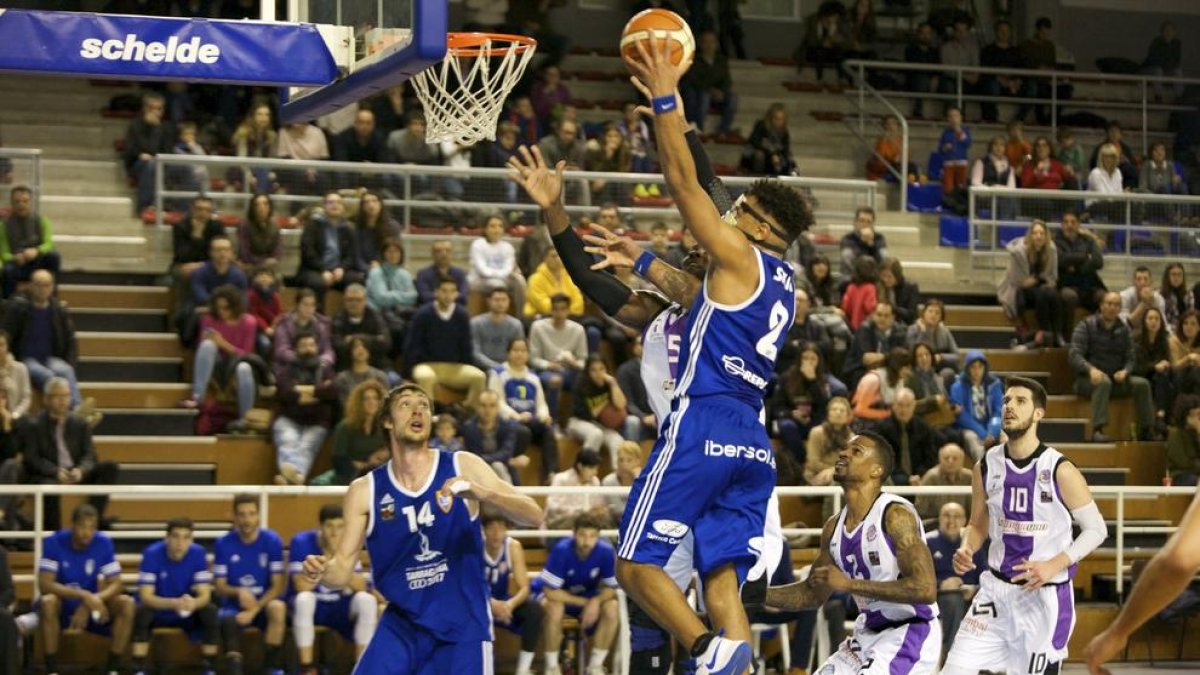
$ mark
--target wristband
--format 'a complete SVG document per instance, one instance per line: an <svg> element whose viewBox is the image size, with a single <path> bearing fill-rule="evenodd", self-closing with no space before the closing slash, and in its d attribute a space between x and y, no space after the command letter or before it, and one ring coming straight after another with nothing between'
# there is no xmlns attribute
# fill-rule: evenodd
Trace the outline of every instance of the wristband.
<svg viewBox="0 0 1200 675"><path fill-rule="evenodd" d="M633 268L636 274L640 276L645 277L650 265L657 259L653 252L645 249L635 262Z"/></svg>
<svg viewBox="0 0 1200 675"><path fill-rule="evenodd" d="M653 110L656 115L668 113L677 109L677 101L674 93L652 99Z"/></svg>

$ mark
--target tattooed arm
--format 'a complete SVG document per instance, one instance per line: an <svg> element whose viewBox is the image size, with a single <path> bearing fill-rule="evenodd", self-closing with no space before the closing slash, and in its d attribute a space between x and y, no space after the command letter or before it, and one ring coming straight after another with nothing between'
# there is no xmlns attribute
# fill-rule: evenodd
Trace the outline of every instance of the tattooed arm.
<svg viewBox="0 0 1200 675"><path fill-rule="evenodd" d="M781 611L793 611L822 606L833 590L826 585L816 583L812 575L816 570L834 566L834 562L829 553L829 545L837 520L836 514L826 522L822 533L818 558L814 562L808 579L783 586L776 586L768 588L765 605L769 608Z"/></svg>
<svg viewBox="0 0 1200 675"><path fill-rule="evenodd" d="M937 583L931 554L921 535L915 513L901 505L894 504L889 506L885 514L885 531L895 544L897 562L900 572L899 579L892 581L877 581L847 578L838 568L831 566L823 571L821 576L831 589L880 600L899 603L936 603Z"/></svg>

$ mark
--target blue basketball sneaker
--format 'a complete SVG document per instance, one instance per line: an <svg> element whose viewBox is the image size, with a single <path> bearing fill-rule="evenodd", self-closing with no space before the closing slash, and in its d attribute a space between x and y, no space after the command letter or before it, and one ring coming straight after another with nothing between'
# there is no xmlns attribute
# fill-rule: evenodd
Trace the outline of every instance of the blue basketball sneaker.
<svg viewBox="0 0 1200 675"><path fill-rule="evenodd" d="M712 636L704 652L693 659L690 665L695 670L688 670L696 675L739 675L745 671L753 658L753 654L750 644L744 641L725 639L719 634Z"/></svg>

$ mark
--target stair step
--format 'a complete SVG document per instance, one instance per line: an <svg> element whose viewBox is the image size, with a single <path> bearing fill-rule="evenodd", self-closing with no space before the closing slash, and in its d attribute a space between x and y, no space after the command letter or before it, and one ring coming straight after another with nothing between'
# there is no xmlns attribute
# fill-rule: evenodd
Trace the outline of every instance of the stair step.
<svg viewBox="0 0 1200 675"><path fill-rule="evenodd" d="M1122 486L1128 484L1128 477L1131 472L1129 468L1113 467L1080 467L1081 472L1085 478L1089 486Z"/></svg>
<svg viewBox="0 0 1200 675"><path fill-rule="evenodd" d="M82 382L92 381L103 382L156 382L177 383L181 381L183 374L183 362L181 358L156 357L81 357L76 369L78 378Z"/></svg>
<svg viewBox="0 0 1200 675"><path fill-rule="evenodd" d="M157 280L163 275L152 273L141 273L129 271L112 272L75 270L61 272L58 278L60 285L103 286L115 286L124 288L143 287L156 287ZM126 311L123 306L120 311Z"/></svg>
<svg viewBox="0 0 1200 675"><path fill-rule="evenodd" d="M148 529L157 529L168 520L185 513L195 521L206 521L213 524L219 524L218 529L228 529L231 512L229 496L221 496L214 498L190 498L186 504L173 500L147 499L126 499L115 495L108 505L107 513L119 519L117 529L127 529L130 524L137 522L159 523ZM123 473L126 466L122 466Z"/></svg>
<svg viewBox="0 0 1200 675"><path fill-rule="evenodd" d="M143 357L158 357L181 358L186 352L174 333L109 332L77 331L80 354L93 357L137 355Z"/></svg>
<svg viewBox="0 0 1200 675"><path fill-rule="evenodd" d="M94 431L98 435L180 436L189 436L194 434L196 411L183 409L103 409L104 417Z"/></svg>
<svg viewBox="0 0 1200 675"><path fill-rule="evenodd" d="M1085 442L1088 437L1087 432L1089 424L1087 419L1043 419L1038 426L1038 431L1040 439L1048 444Z"/></svg>
<svg viewBox="0 0 1200 675"><path fill-rule="evenodd" d="M40 201L41 213L54 222L91 222L100 221L133 224L134 220L133 196L115 196L105 197L93 196L43 195ZM130 230L126 229L113 234L128 234Z"/></svg>
<svg viewBox="0 0 1200 675"><path fill-rule="evenodd" d="M77 330L81 332L153 333L165 333L168 329L168 315L165 310L155 309L111 309L81 308L71 312L72 319Z"/></svg>
<svg viewBox="0 0 1200 675"><path fill-rule="evenodd" d="M149 309L157 309L170 312L170 289L165 287L151 286L93 285L69 284L59 284L58 289L59 297L72 308Z"/></svg>
<svg viewBox="0 0 1200 675"><path fill-rule="evenodd" d="M216 466L212 464L156 463L137 463L121 465L118 484L126 485L215 485Z"/></svg>
<svg viewBox="0 0 1200 675"><path fill-rule="evenodd" d="M954 325L949 325L949 329L960 348L986 349L1004 349L1010 347L1015 334L1011 327L976 326L967 326L957 324L961 319L956 316Z"/></svg>
<svg viewBox="0 0 1200 675"><path fill-rule="evenodd" d="M81 382L80 387L83 396L95 398L97 407L114 409L133 408L170 408L190 393L190 386L185 383L110 382Z"/></svg>
<svg viewBox="0 0 1200 675"><path fill-rule="evenodd" d="M138 434L134 435L96 435L95 441L98 457L124 465L150 461L157 463L207 463L216 466L216 483L222 485L267 485L277 472L274 446L266 439L255 437L222 437L186 435L151 436Z"/></svg>

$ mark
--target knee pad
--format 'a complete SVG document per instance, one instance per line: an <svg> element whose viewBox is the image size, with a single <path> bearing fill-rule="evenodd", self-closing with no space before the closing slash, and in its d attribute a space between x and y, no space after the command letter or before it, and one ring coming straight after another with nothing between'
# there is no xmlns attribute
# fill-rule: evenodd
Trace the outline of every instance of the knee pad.
<svg viewBox="0 0 1200 675"><path fill-rule="evenodd" d="M354 617L354 627L353 632L355 645L365 645L369 643L376 629L378 618L378 601L372 594L360 591L353 596L351 603L351 612Z"/></svg>
<svg viewBox="0 0 1200 675"><path fill-rule="evenodd" d="M305 625L311 626L313 623L316 605L316 598L314 593L310 591L302 591L297 593L293 601L293 623L298 626Z"/></svg>

